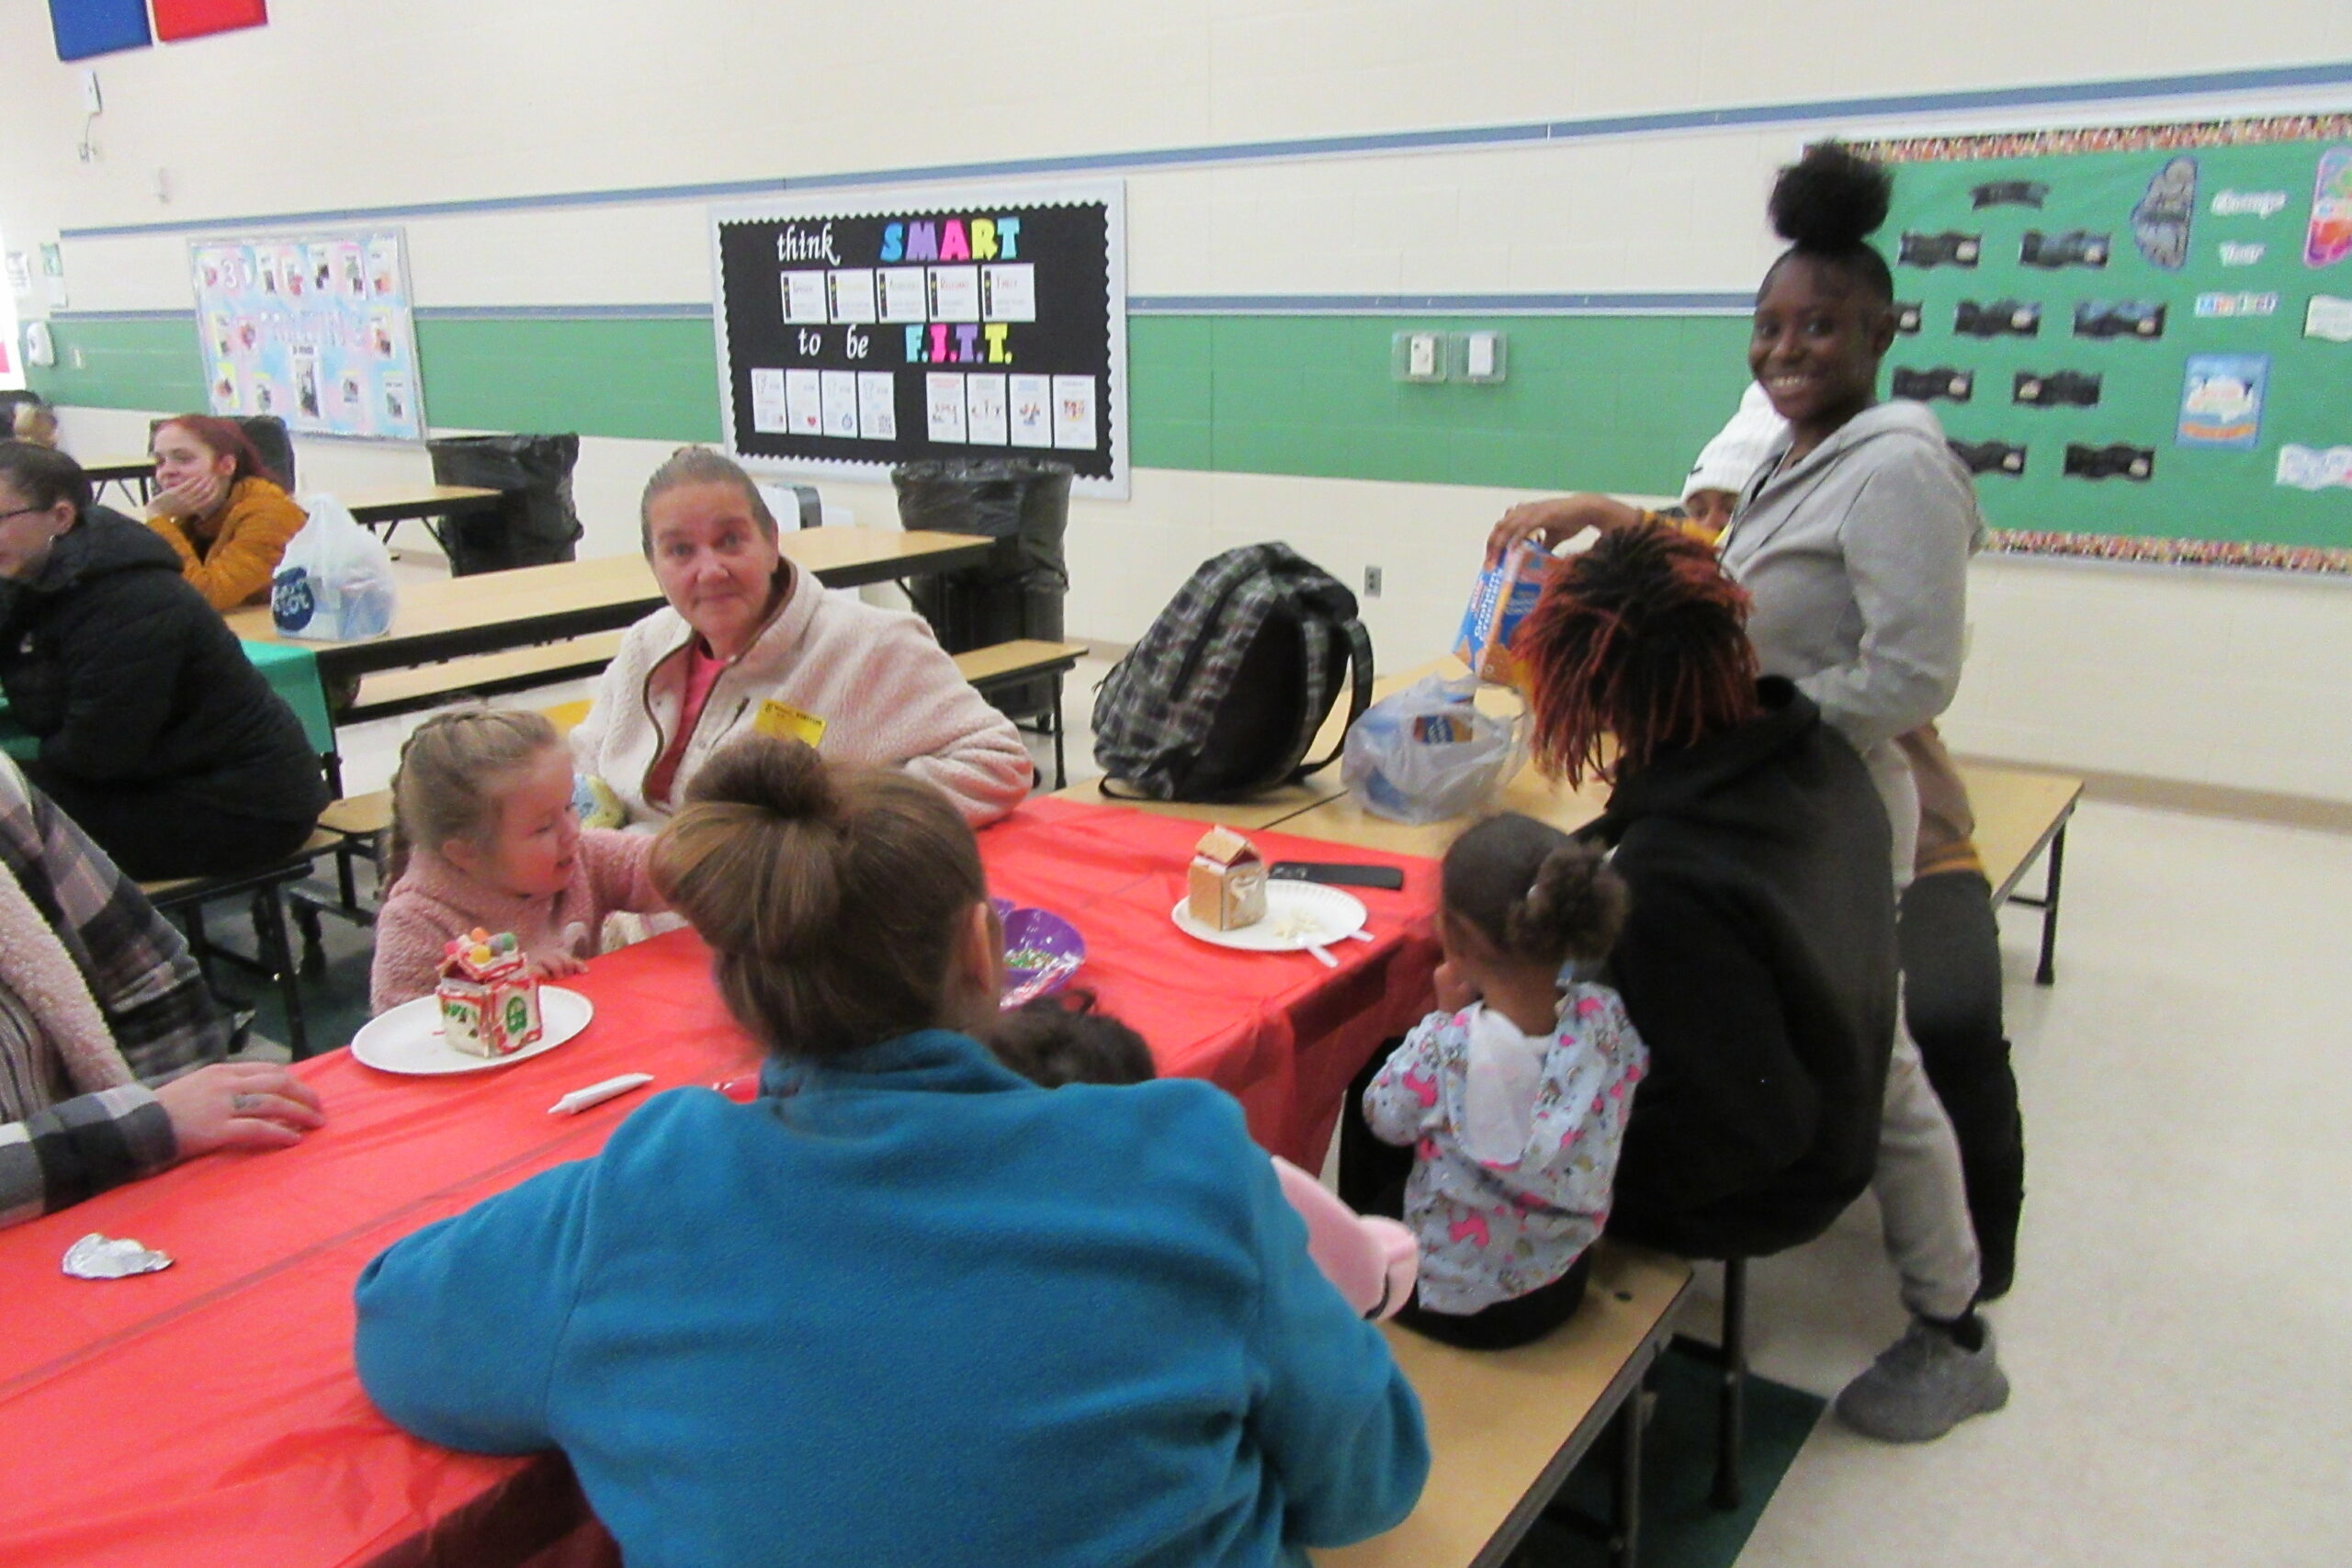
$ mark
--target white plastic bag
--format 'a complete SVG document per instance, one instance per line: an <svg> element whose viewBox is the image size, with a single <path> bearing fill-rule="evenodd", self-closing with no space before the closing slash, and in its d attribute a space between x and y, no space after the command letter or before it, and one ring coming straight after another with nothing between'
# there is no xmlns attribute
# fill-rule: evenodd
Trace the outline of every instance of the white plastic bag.
<svg viewBox="0 0 2352 1568"><path fill-rule="evenodd" d="M1524 761L1518 720L1485 715L1474 705L1478 682L1430 676L1371 705L1347 733L1342 765L1343 780L1372 813L1397 821L1426 824L1477 810Z"/></svg>
<svg viewBox="0 0 2352 1568"><path fill-rule="evenodd" d="M335 497L322 494L303 498L309 519L288 546L272 583L271 605L276 626L282 635L309 640L343 641L377 637L388 631L393 616L395 592L389 552L384 544L361 526Z"/></svg>

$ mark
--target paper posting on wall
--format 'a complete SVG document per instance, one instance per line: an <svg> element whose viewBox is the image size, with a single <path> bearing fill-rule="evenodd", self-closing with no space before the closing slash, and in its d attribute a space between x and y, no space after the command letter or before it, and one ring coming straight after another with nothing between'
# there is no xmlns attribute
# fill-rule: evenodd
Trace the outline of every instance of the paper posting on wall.
<svg viewBox="0 0 2352 1568"><path fill-rule="evenodd" d="M2324 294L2315 294L2308 299L2303 336L2340 343L2352 343L2352 299L2344 299Z"/></svg>
<svg viewBox="0 0 2352 1568"><path fill-rule="evenodd" d="M1036 320L1035 269L1034 264L999 264L982 267L982 315L987 321L1028 322Z"/></svg>
<svg viewBox="0 0 2352 1568"><path fill-rule="evenodd" d="M2328 487L2352 488L2352 446L2336 446L2323 450L2290 443L2279 449L2274 482L2278 486L2295 488L2314 492Z"/></svg>
<svg viewBox="0 0 2352 1568"><path fill-rule="evenodd" d="M750 372L753 429L763 434L785 434L790 430L785 391L785 372L779 367L757 367Z"/></svg>
<svg viewBox="0 0 2352 1568"><path fill-rule="evenodd" d="M855 440L859 434L856 375L853 372L828 369L820 372L823 433L830 436Z"/></svg>
<svg viewBox="0 0 2352 1568"><path fill-rule="evenodd" d="M2182 446L2252 450L2257 444L2266 386L2271 359L2266 355L2192 355L2188 358L2176 440Z"/></svg>
<svg viewBox="0 0 2352 1568"><path fill-rule="evenodd" d="M1009 378L1010 417L1011 421L1010 445L1045 448L1053 446L1051 378L1041 375L1013 375Z"/></svg>
<svg viewBox="0 0 2352 1568"><path fill-rule="evenodd" d="M2352 254L2352 147L2335 147L2322 153L2317 163L2311 212L2307 226L2304 252L2305 265L2316 269L2333 265Z"/></svg>
<svg viewBox="0 0 2352 1568"><path fill-rule="evenodd" d="M968 417L968 438L973 445L1002 446L1009 445L1008 399L1007 378L1000 374L972 374L966 378Z"/></svg>
<svg viewBox="0 0 2352 1568"><path fill-rule="evenodd" d="M780 289L785 322L797 325L827 325L826 274L820 270L795 270L780 273Z"/></svg>
<svg viewBox="0 0 2352 1568"><path fill-rule="evenodd" d="M823 426L820 374L816 369L788 368L785 372L785 392L787 431L793 434L813 435L821 434Z"/></svg>
<svg viewBox="0 0 2352 1568"><path fill-rule="evenodd" d="M290 353L295 387L295 406L302 419L316 422L323 416L319 380L319 349L316 344L298 343L292 346Z"/></svg>
<svg viewBox="0 0 2352 1568"><path fill-rule="evenodd" d="M386 375L379 382L381 409L386 423L396 428L409 427L413 420L413 405L410 400L406 376ZM270 388L265 383L254 391L254 402L262 404L270 401ZM270 412L266 406L259 412Z"/></svg>
<svg viewBox="0 0 2352 1568"><path fill-rule="evenodd" d="M396 241L388 236L369 242L368 255L368 289L376 297L389 297L398 293L400 287L399 248Z"/></svg>
<svg viewBox="0 0 2352 1568"><path fill-rule="evenodd" d="M967 401L962 375L933 372L925 375L927 418L929 437L933 442L964 444L967 437Z"/></svg>
<svg viewBox="0 0 2352 1568"><path fill-rule="evenodd" d="M890 323L920 322L928 320L928 288L926 269L916 266L882 268L878 270L881 286L881 321Z"/></svg>
<svg viewBox="0 0 2352 1568"><path fill-rule="evenodd" d="M828 273L829 300L832 321L840 323L871 323L876 320L873 269L838 269Z"/></svg>
<svg viewBox="0 0 2352 1568"><path fill-rule="evenodd" d="M1054 445L1057 449L1091 450L1096 446L1094 378L1086 376L1057 376L1052 378Z"/></svg>
<svg viewBox="0 0 2352 1568"><path fill-rule="evenodd" d="M356 242L344 242L335 245L334 252L334 287L346 299L365 299L368 292L366 258L363 248Z"/></svg>
<svg viewBox="0 0 2352 1568"><path fill-rule="evenodd" d="M10 288L16 294L26 294L31 290L31 271L28 254L20 251L6 252L6 269Z"/></svg>
<svg viewBox="0 0 2352 1568"><path fill-rule="evenodd" d="M2198 294L2195 299L2194 312L2200 318L2267 317L2276 313L2280 298L2276 292L2238 292L2216 291Z"/></svg>
<svg viewBox="0 0 2352 1568"><path fill-rule="evenodd" d="M2241 266L2256 265L2260 262L2266 252L2267 246L2260 243L2224 242L2218 246L2219 259L2223 266Z"/></svg>
<svg viewBox="0 0 2352 1568"><path fill-rule="evenodd" d="M856 375L859 436L868 440L895 441L897 437L895 378L890 372L861 372Z"/></svg>
<svg viewBox="0 0 2352 1568"><path fill-rule="evenodd" d="M976 266L936 266L929 269L931 319L939 321L976 322L980 320L978 270Z"/></svg>

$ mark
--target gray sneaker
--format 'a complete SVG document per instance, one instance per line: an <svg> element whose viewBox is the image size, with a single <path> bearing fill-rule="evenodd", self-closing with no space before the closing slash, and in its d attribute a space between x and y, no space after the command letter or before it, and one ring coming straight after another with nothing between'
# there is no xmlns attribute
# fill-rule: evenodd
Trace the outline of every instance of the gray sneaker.
<svg viewBox="0 0 2352 1568"><path fill-rule="evenodd" d="M1986 1325L1984 1347L1971 1353L1939 1328L1915 1318L1904 1336L1841 1391L1835 1403L1838 1415L1850 1427L1866 1436L1886 1442L1925 1442L1939 1438L1965 1418L2000 1409L2009 1398L2008 1382L1996 1362L1991 1326Z"/></svg>

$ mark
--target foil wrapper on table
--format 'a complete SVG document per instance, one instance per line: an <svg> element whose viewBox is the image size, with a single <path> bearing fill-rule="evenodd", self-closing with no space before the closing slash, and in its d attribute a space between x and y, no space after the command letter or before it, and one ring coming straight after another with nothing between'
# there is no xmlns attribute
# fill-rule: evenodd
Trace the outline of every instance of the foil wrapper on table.
<svg viewBox="0 0 2352 1568"><path fill-rule="evenodd" d="M62 1271L72 1278L108 1280L157 1271L171 1266L174 1260L170 1255L147 1248L137 1240L110 1238L94 1232L74 1242L64 1254Z"/></svg>

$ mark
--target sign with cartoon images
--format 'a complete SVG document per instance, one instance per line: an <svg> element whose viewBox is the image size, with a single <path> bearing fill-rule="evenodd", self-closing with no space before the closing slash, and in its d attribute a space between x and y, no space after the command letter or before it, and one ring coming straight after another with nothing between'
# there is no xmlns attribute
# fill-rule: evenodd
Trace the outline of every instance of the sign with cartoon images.
<svg viewBox="0 0 2352 1568"><path fill-rule="evenodd" d="M191 274L211 412L228 416L277 415L296 434L410 441L423 441L427 426L415 389L421 383L401 234L396 230L296 235L198 239L190 243Z"/></svg>

